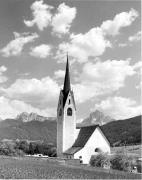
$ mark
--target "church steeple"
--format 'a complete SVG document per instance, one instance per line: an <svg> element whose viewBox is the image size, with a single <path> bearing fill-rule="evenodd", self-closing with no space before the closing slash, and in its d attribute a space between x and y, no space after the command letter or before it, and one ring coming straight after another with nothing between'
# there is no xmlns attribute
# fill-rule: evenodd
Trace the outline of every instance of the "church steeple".
<svg viewBox="0 0 142 180"><path fill-rule="evenodd" d="M71 90L70 81L69 67L68 57L68 53L67 56L66 70L65 74L64 85L63 90L64 94L66 94Z"/></svg>
<svg viewBox="0 0 142 180"><path fill-rule="evenodd" d="M74 97L73 91L71 90L70 77L69 66L68 53L67 56L66 69L64 83L63 89L61 89L58 103L57 114L57 156L60 157L64 157L64 152L72 146L75 140L76 119L76 109Z"/></svg>

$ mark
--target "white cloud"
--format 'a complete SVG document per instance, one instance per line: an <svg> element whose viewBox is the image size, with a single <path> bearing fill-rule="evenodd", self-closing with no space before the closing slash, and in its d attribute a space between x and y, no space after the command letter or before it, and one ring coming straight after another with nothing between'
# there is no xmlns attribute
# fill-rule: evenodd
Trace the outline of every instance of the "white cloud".
<svg viewBox="0 0 142 180"><path fill-rule="evenodd" d="M132 36L131 36L127 39L131 42L136 42L141 40L141 31L138 32Z"/></svg>
<svg viewBox="0 0 142 180"><path fill-rule="evenodd" d="M117 120L122 119L124 119L136 116L141 114L141 108L142 108L139 104L138 106L135 101L128 98L120 97L110 97L108 98L100 103L95 105L95 109L98 109L102 111L106 114Z"/></svg>
<svg viewBox="0 0 142 180"><path fill-rule="evenodd" d="M123 48L124 47L128 46L127 45L126 43L119 43L118 46Z"/></svg>
<svg viewBox="0 0 142 180"><path fill-rule="evenodd" d="M0 66L0 83L6 82L8 78L7 77L2 74L7 71L7 67L3 66Z"/></svg>
<svg viewBox="0 0 142 180"><path fill-rule="evenodd" d="M138 68L138 70L141 69L142 69L142 61L140 61L136 62L133 66L133 68L137 70Z"/></svg>
<svg viewBox="0 0 142 180"><path fill-rule="evenodd" d="M118 34L119 34L119 32L122 27L126 27L131 25L134 20L138 17L138 12L134 9L132 9L128 12L121 12L121 13L116 15L113 20L108 20L103 22L101 26L101 28L106 35L110 35L114 36Z"/></svg>
<svg viewBox="0 0 142 180"><path fill-rule="evenodd" d="M129 60L118 60L120 61L114 60L108 60L104 62L90 63L86 63L83 68L83 70L79 77L80 83L74 85L74 90L76 94L75 96L76 96L78 102L81 103L91 99L91 98L102 95L110 94L118 90L124 86L126 78L131 76L135 74L136 73L133 66L131 66Z"/></svg>
<svg viewBox="0 0 142 180"><path fill-rule="evenodd" d="M57 57L59 60L60 61L62 54L66 53L68 50L69 55L78 60L80 63L88 61L88 57L91 56L98 56L102 55L105 51L107 47L111 47L111 45L109 41L105 39L105 38L101 29L99 28L92 28L91 30L84 34L80 34L82 33L76 35L72 34L70 37L71 41L70 43L63 43L59 45L59 48L57 53Z"/></svg>
<svg viewBox="0 0 142 180"><path fill-rule="evenodd" d="M57 83L56 81L49 77L46 77L39 80L40 79L18 79L11 85L6 89L7 88L1 88L1 91L5 97L15 100L15 99L18 100L23 101L26 103L30 104L35 107L42 108L54 106L57 102L58 97L60 88Z"/></svg>
<svg viewBox="0 0 142 180"><path fill-rule="evenodd" d="M22 33L20 34L16 32L14 32L15 39L9 42L5 47L0 50L0 51L4 57L15 56L20 55L23 49L24 45L30 42L33 42L37 37L38 39L38 35L35 33Z"/></svg>
<svg viewBox="0 0 142 180"><path fill-rule="evenodd" d="M31 27L35 25L35 23L40 31L41 29L41 31L45 29L43 28L45 28L50 24L52 15L50 11L52 11L50 10L54 8L53 7L46 4L44 4L43 0L39 0L41 1L35 1L31 6L32 13L33 17L33 20L29 21L31 20L24 20L24 23L29 27Z"/></svg>
<svg viewBox="0 0 142 180"><path fill-rule="evenodd" d="M73 7L72 8L66 5L64 4L66 3L61 3L63 4L60 4L57 10L59 11L53 16L52 21L53 32L57 33L58 34L64 34L68 33L72 22L76 15L76 9L77 8Z"/></svg>
<svg viewBox="0 0 142 180"><path fill-rule="evenodd" d="M41 45L34 47L31 48L31 50L30 55L39 58L37 57L41 58L45 58L50 55L51 50L51 46L46 44L41 44Z"/></svg>
<svg viewBox="0 0 142 180"><path fill-rule="evenodd" d="M136 89L142 89L142 61L139 61L133 65L134 70L136 71L138 76L139 82L137 86L136 85Z"/></svg>
<svg viewBox="0 0 142 180"><path fill-rule="evenodd" d="M54 75L55 79L62 78L64 78L65 74L65 71L63 70L58 70L54 72Z"/></svg>
<svg viewBox="0 0 142 180"><path fill-rule="evenodd" d="M58 62L64 62L63 56L65 55L68 50L69 55L73 58L74 61L79 61L77 62L82 63L87 62L89 57L95 57L100 56L106 51L107 47L112 47L112 46L108 38L108 35L112 35L113 36L117 35L122 27L130 26L134 20L138 17L138 13L136 10L132 9L128 12L123 12L121 13L116 15L113 20L108 20L103 22L100 27L95 27L91 29L87 32L83 34L82 33L78 34L71 34L70 37L70 41L68 42L63 42L59 45L58 50L56 55L56 59L58 59ZM122 45L123 44L119 45L122 47L123 46L124 48L124 44Z"/></svg>
<svg viewBox="0 0 142 180"><path fill-rule="evenodd" d="M31 105L19 100L11 100L3 96L1 96L0 99L0 118L4 119L3 120L7 118L14 118L19 114L23 112L29 112L27 113L33 112L38 113L40 115L47 116L45 117L55 116L55 109L53 108L47 108L40 110L42 109L36 108L32 106Z"/></svg>

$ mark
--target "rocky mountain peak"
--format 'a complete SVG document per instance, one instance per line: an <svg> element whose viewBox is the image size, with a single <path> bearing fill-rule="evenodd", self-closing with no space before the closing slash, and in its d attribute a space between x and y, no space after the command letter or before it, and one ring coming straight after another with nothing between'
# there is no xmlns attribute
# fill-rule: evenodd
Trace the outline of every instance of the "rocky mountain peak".
<svg viewBox="0 0 142 180"><path fill-rule="evenodd" d="M23 112L21 114L17 115L16 119L21 121L24 122L33 121L34 120L39 121L43 121L47 119L48 118L44 117L32 112L31 113Z"/></svg>
<svg viewBox="0 0 142 180"><path fill-rule="evenodd" d="M82 126L87 126L92 125L99 124L100 126L114 120L115 119L113 119L110 117L106 115L102 112L98 110L94 110L96 111L90 113L89 117L85 118L82 122L82 123L79 124Z"/></svg>

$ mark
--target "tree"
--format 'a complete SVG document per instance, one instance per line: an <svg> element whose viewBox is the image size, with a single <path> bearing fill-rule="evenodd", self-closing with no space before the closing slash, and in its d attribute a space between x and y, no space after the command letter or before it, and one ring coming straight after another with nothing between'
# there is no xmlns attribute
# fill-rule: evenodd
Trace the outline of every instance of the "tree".
<svg viewBox="0 0 142 180"><path fill-rule="evenodd" d="M113 170L114 169L125 171L131 171L132 167L132 165L133 167L135 163L133 158L131 157L129 157L125 155L119 154L115 154L117 155L113 156L110 162L111 162L111 166Z"/></svg>
<svg viewBox="0 0 142 180"><path fill-rule="evenodd" d="M91 166L100 167L104 167L104 165L106 165L110 166L110 156L109 158L108 154L104 153L99 153L101 154L91 156L90 163Z"/></svg>

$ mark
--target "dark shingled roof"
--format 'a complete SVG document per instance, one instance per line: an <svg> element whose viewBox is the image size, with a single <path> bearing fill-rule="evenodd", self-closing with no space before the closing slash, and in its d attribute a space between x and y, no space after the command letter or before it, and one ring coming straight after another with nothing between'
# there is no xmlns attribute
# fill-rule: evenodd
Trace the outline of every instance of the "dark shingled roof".
<svg viewBox="0 0 142 180"><path fill-rule="evenodd" d="M90 138L94 131L98 126L99 125L95 125L95 126L82 127L80 130L78 137L72 147L84 147L88 140Z"/></svg>
<svg viewBox="0 0 142 180"><path fill-rule="evenodd" d="M64 154L69 154L70 155L74 154L80 150L81 149L83 148L81 147L73 147L69 148L66 152L65 150Z"/></svg>
<svg viewBox="0 0 142 180"><path fill-rule="evenodd" d="M95 126L91 126L83 127L81 128L77 138L75 142L72 147L68 149L68 150L63 153L66 154L74 154L78 151L83 148L93 133L96 128L100 126L98 125L93 125Z"/></svg>

